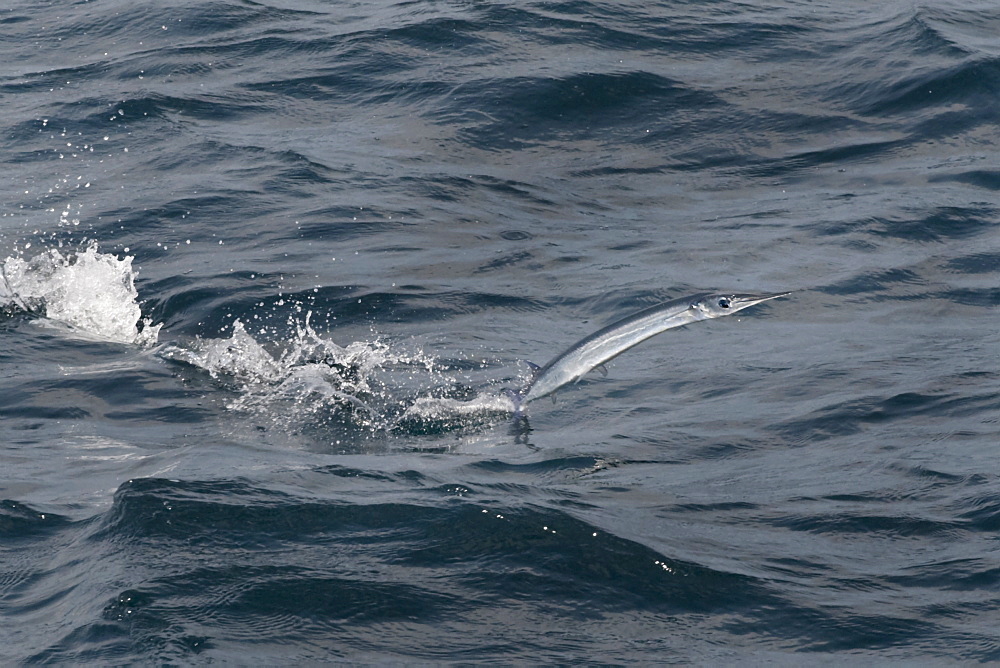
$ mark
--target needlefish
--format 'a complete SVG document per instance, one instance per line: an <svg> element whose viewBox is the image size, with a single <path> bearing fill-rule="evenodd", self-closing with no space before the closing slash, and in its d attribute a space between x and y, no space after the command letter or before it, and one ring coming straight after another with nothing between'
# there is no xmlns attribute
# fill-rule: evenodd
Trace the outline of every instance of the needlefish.
<svg viewBox="0 0 1000 668"><path fill-rule="evenodd" d="M790 294L790 292L771 294L738 294L702 293L674 300L646 309L605 327L579 341L542 367L532 365L535 372L530 382L522 390L506 392L515 405L515 415L523 414L524 406L530 402L552 394L566 384L577 381L593 368L602 367L607 362L645 340L667 330L696 322L730 315L760 303Z"/></svg>

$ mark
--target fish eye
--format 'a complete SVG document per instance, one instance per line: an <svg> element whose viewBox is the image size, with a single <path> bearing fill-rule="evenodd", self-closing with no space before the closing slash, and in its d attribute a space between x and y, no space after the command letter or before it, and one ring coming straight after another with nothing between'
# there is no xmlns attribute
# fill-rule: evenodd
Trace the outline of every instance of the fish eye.
<svg viewBox="0 0 1000 668"><path fill-rule="evenodd" d="M731 299L724 297L718 300L718 306L723 309L728 309L731 305Z"/></svg>

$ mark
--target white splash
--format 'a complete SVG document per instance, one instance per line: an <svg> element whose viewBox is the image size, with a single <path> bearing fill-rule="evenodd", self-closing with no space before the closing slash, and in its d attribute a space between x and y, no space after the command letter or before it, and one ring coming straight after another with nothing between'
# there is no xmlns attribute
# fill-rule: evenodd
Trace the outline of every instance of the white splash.
<svg viewBox="0 0 1000 668"><path fill-rule="evenodd" d="M9 257L0 264L3 279L0 283L0 306L12 306L67 325L72 329L106 341L151 346L156 343L161 325L153 325L149 319L142 318L134 283L137 273L132 267L133 256L118 257L112 254L100 253L95 243L80 253L66 253L52 249L26 260L20 257Z"/></svg>
<svg viewBox="0 0 1000 668"><path fill-rule="evenodd" d="M414 428L453 428L488 422L510 413L514 406L508 397L483 395L467 400L426 396L427 392L440 392L442 387L455 384L447 371L434 358L410 346L390 346L378 340L339 345L313 331L308 314L304 323L297 323L279 351L274 343L258 341L238 319L229 338L199 339L189 343L167 346L161 356L197 367L236 392L226 405L231 410L246 413L282 429L296 431L343 427L368 429L373 432Z"/></svg>
<svg viewBox="0 0 1000 668"><path fill-rule="evenodd" d="M309 313L304 323L295 325L295 331L282 349L273 353L250 334L239 320L234 322L232 335L228 338L198 340L186 346L171 345L161 353L164 357L189 364L208 372L213 378L234 384L238 396L227 405L232 410L252 413L260 417L269 416L271 422L288 426L322 422L346 411L352 414L352 423L375 428L383 427L386 399L392 392L376 378L381 371L398 364L427 366L431 363L424 357L394 353L381 342L356 342L344 347L318 335L309 324Z"/></svg>

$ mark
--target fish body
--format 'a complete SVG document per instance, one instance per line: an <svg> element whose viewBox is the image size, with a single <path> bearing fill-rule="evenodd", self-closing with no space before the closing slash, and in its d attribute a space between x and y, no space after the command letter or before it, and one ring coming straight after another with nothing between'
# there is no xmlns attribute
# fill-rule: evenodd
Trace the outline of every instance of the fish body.
<svg viewBox="0 0 1000 668"><path fill-rule="evenodd" d="M761 302L784 296L790 293L766 294L742 294L701 293L670 301L641 311L608 326L580 340L536 372L531 382L521 392L509 394L515 404L515 412L520 413L525 404L551 394L566 384L576 381L589 371L605 363L643 341L664 331L696 322L732 314Z"/></svg>

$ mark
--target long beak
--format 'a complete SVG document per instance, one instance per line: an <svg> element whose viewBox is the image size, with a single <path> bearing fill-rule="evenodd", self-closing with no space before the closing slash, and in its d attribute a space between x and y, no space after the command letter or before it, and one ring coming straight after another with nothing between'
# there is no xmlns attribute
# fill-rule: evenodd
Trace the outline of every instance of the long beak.
<svg viewBox="0 0 1000 668"><path fill-rule="evenodd" d="M779 293L765 295L761 295L757 297L757 301L754 303L759 303L761 302L783 297L792 294L792 290L787 292Z"/></svg>
<svg viewBox="0 0 1000 668"><path fill-rule="evenodd" d="M741 310L763 302L793 294L790 292L783 293L767 294L749 294L735 295L734 299L736 310Z"/></svg>

